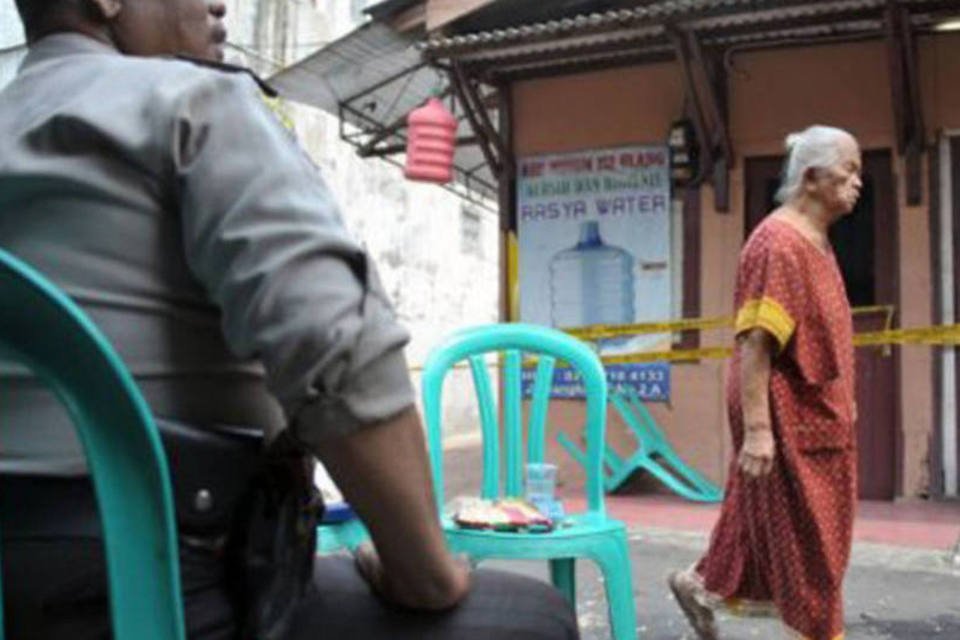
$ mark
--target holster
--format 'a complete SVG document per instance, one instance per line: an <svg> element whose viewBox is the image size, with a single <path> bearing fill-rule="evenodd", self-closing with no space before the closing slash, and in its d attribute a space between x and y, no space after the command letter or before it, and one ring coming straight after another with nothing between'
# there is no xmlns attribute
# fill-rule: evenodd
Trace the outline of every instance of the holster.
<svg viewBox="0 0 960 640"><path fill-rule="evenodd" d="M181 547L201 547L223 558L226 579L230 587L240 619L243 639L278 640L286 633L298 601L310 584L316 543L316 527L323 510L322 499L313 484L313 461L284 433L266 448L259 430L236 428L200 428L164 420L157 420L170 464Z"/></svg>

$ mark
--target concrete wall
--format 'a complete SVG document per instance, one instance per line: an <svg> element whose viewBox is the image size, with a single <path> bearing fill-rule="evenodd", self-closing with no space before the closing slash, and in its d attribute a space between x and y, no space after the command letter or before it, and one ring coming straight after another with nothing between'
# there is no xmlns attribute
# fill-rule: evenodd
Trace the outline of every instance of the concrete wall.
<svg viewBox="0 0 960 640"><path fill-rule="evenodd" d="M743 235L743 157L783 153L784 135L818 121L852 129L866 149L895 147L887 55L881 41L801 48L743 52L734 57L728 81L731 138L738 158L731 176L731 213L717 214L709 186L702 191L701 274L701 316L731 314L733 278ZM524 155L664 140L669 123L683 112L683 90L678 65L666 63L520 82L514 88L516 154ZM674 365L672 405L654 405L652 409L683 456L715 480L724 480L731 453L723 404L724 362ZM924 347L902 347L900 379L903 468L898 495L919 496L928 486L929 443L933 428L932 351ZM903 162L897 157L894 168L899 204L900 299L897 308L902 326L919 326L931 323L931 287L928 206L906 207ZM939 128L960 127L960 36L944 35L921 40L919 60L930 141ZM732 336L727 331L704 332L703 346L728 345ZM618 448L629 449L635 446L615 421L611 423L611 439ZM580 406L570 402L557 412L558 420L576 422Z"/></svg>
<svg viewBox="0 0 960 640"><path fill-rule="evenodd" d="M498 250L496 213L466 204L458 197L438 187L405 181L399 168L380 159L359 159L353 147L339 138L339 123L334 117L312 108L282 101L280 108L294 124L300 143L317 164L325 180L336 195L348 227L365 243L378 265L384 285L413 338L407 352L416 382L420 378L417 368L438 339L464 325L497 321L498 313ZM232 60L252 67L265 76L317 50L323 44L339 38L357 26L363 2L328 0L313 4L284 2L277 0L230 0L228 16ZM454 372L446 387L445 430L449 435L472 437L479 425L469 374L462 370ZM479 241L464 251L462 225L479 219ZM471 210L466 219L461 209Z"/></svg>
<svg viewBox="0 0 960 640"><path fill-rule="evenodd" d="M0 0L0 87L4 86L15 74L20 61L25 53L25 49L23 46L24 38L13 0Z"/></svg>

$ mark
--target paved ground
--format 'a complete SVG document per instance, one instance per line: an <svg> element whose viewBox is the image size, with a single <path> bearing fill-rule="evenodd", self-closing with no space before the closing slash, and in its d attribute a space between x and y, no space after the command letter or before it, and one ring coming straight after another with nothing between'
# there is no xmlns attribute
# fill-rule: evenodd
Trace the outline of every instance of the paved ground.
<svg viewBox="0 0 960 640"><path fill-rule="evenodd" d="M857 544L846 584L847 640L960 640L960 567L954 567L945 553L864 544ZM693 636L664 583L669 570L688 565L696 559L705 542L704 536L660 530L634 532L630 541L640 638L647 640L692 640ZM609 637L605 602L598 573L589 563L578 563L578 613L584 640L602 640ZM725 640L765 640L783 637L780 624L776 620L720 617L721 633ZM501 567L547 578L543 567L533 563L494 563Z"/></svg>
<svg viewBox="0 0 960 640"><path fill-rule="evenodd" d="M853 556L845 591L847 640L960 640L960 557L955 565L949 549L960 531L960 504L886 505L861 505ZM645 640L694 640L664 581L670 570L687 566L700 556L716 514L716 508L655 496L615 496L608 499L608 509L630 527L632 563L640 637ZM587 561L578 563L578 613L584 640L601 640L610 637L600 574ZM479 477L465 470L477 467L480 451L473 446L445 452L448 496L471 494L479 487ZM721 637L727 640L771 640L783 637L780 624L776 620L721 617ZM541 563L491 563L546 579L545 566Z"/></svg>

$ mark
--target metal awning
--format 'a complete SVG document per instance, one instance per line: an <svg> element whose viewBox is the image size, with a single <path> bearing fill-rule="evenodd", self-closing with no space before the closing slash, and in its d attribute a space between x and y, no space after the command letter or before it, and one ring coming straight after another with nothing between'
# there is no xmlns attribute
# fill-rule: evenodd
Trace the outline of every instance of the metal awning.
<svg viewBox="0 0 960 640"><path fill-rule="evenodd" d="M428 65L416 45L424 38L424 32L398 33L382 22L371 22L272 77L270 82L284 98L318 107L340 118L342 137L355 145L362 156L388 157L405 149L405 119L408 113L438 92L460 121L455 159L455 179L460 193L475 198L496 199L497 184L469 122L459 103L450 98L452 92L448 76L441 70Z"/></svg>

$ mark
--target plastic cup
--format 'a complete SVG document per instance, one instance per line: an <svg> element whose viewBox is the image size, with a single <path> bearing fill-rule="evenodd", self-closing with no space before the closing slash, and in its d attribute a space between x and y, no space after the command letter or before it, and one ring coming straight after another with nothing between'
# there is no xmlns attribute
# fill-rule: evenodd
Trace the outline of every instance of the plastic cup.
<svg viewBox="0 0 960 640"><path fill-rule="evenodd" d="M526 474L526 496L528 500L553 500L555 493L556 473L557 469L556 465L547 463L528 463L525 468Z"/></svg>

